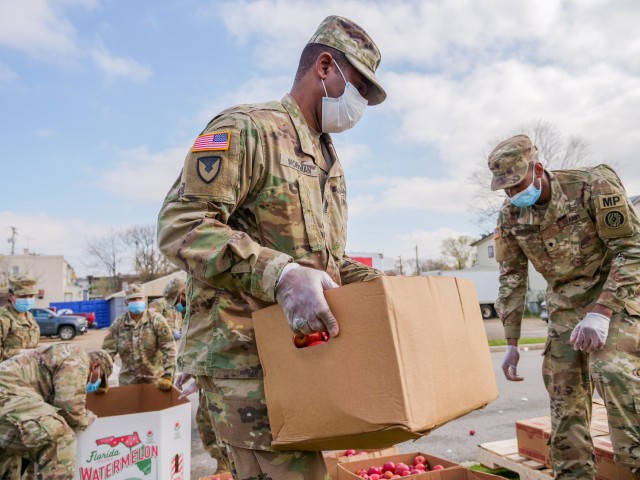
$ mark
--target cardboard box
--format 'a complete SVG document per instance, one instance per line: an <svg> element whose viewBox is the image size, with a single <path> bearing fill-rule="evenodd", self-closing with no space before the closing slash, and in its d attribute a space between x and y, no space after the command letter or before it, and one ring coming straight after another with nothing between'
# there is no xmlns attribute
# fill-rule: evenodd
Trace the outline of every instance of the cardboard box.
<svg viewBox="0 0 640 480"><path fill-rule="evenodd" d="M522 456L543 463L547 468L551 468L549 443L551 428L551 419L547 416L524 420L520 420L516 422L516 435L518 447L518 453ZM590 432L593 439L608 433L608 429L603 432L602 427L607 426L606 422L602 425L601 421L592 421Z"/></svg>
<svg viewBox="0 0 640 480"><path fill-rule="evenodd" d="M337 480L338 476L338 464L368 459L375 459L381 457L398 454L399 453L396 447L392 447L385 449L372 449L360 451L356 454L348 456L343 455L346 451L346 450L323 452L324 460L329 474L333 480Z"/></svg>
<svg viewBox="0 0 640 480"><path fill-rule="evenodd" d="M596 461L596 480L633 480L634 477L630 468L616 463L614 460L614 454L612 444L609 436L601 436L593 438Z"/></svg>
<svg viewBox="0 0 640 480"><path fill-rule="evenodd" d="M222 473L211 475L212 476L201 477L197 480L233 480L233 475L229 472L222 472Z"/></svg>
<svg viewBox="0 0 640 480"><path fill-rule="evenodd" d="M396 464L401 462L411 466L415 457L422 454L427 460L427 465L430 469L435 465L440 464L446 468L457 467L458 464L442 458L420 452L408 453L383 456L373 459L366 459L338 464L338 480L347 480L360 478L354 473L363 468L368 468L372 466L382 466L387 462L392 462ZM408 477L412 479L427 478L428 472L424 474L415 475Z"/></svg>
<svg viewBox="0 0 640 480"><path fill-rule="evenodd" d="M381 448L419 437L450 421L482 407L499 398L486 335L473 281L449 277L382 277L369 282L363 282L325 291L327 301L340 326L340 335L319 346L297 349L292 343L292 333L280 307L276 305L253 313L258 350L263 367L266 399L274 447L284 449L323 450Z"/></svg>
<svg viewBox="0 0 640 480"><path fill-rule="evenodd" d="M178 399L179 391L175 388L168 392L161 392L153 385L142 385L138 384L111 388L106 395L92 394L87 395L87 407L99 417L90 427L77 435L76 480L122 480L134 478L165 480L190 480L191 442L191 406L188 399Z"/></svg>

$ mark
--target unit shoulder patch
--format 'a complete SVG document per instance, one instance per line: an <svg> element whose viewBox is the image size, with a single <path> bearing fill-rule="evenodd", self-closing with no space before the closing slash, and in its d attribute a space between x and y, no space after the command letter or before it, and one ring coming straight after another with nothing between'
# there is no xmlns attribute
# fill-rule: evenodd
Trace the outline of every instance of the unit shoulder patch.
<svg viewBox="0 0 640 480"><path fill-rule="evenodd" d="M601 238L617 238L633 235L633 227L630 221L629 207L624 196L620 194L602 195L598 199L597 225L599 234Z"/></svg>
<svg viewBox="0 0 640 480"><path fill-rule="evenodd" d="M198 158L197 165L197 174L204 182L208 184L212 182L216 177L220 171L220 169L222 162L222 156L208 156Z"/></svg>
<svg viewBox="0 0 640 480"><path fill-rule="evenodd" d="M603 209L618 207L622 205L626 205L625 198L620 194L612 194L610 195L603 195L598 197L599 205L600 208Z"/></svg>
<svg viewBox="0 0 640 480"><path fill-rule="evenodd" d="M213 151L225 151L229 149L231 136L231 130L225 130L223 131L216 131L200 135L195 141L192 148L192 152Z"/></svg>

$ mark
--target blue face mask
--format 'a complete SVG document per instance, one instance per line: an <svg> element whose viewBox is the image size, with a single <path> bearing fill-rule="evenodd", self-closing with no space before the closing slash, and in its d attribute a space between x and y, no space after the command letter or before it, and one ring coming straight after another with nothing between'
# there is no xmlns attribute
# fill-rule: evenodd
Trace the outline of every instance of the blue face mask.
<svg viewBox="0 0 640 480"><path fill-rule="evenodd" d="M86 392L89 393L96 392L101 384L101 378L98 378L97 381L87 383L86 388Z"/></svg>
<svg viewBox="0 0 640 480"><path fill-rule="evenodd" d="M134 302L129 302L128 305L128 309L131 313L136 314L140 314L144 312L146 308L146 302L144 301L136 301Z"/></svg>
<svg viewBox="0 0 640 480"><path fill-rule="evenodd" d="M186 307L181 303L179 303L179 304L175 306L176 311L180 313L183 313L186 309Z"/></svg>
<svg viewBox="0 0 640 480"><path fill-rule="evenodd" d="M15 301L15 308L18 312L23 313L28 311L33 307L35 303L35 299L31 298L16 298Z"/></svg>
<svg viewBox="0 0 640 480"><path fill-rule="evenodd" d="M94 382L90 381L93 374L92 372L91 375L89 379L89 381L86 386L86 392L88 393L96 392L101 384L101 375L99 375L97 380Z"/></svg>
<svg viewBox="0 0 640 480"><path fill-rule="evenodd" d="M535 175L530 185L524 190L511 197L510 198L511 203L516 206L520 208L529 207L535 204L538 199L540 198L541 192L542 183L540 178L540 187L538 188L535 187Z"/></svg>

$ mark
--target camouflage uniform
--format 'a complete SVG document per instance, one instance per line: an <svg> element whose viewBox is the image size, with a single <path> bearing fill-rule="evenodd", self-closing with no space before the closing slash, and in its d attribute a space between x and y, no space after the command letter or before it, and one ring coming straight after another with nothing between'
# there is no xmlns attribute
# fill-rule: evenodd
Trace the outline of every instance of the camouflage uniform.
<svg viewBox="0 0 640 480"><path fill-rule="evenodd" d="M82 348L75 344L48 344L22 353L0 364L0 478L19 479L22 457L29 458L36 466L37 479L73 479L76 449L75 430L86 428L88 422L85 407L87 378L89 369L89 358Z"/></svg>
<svg viewBox="0 0 640 480"><path fill-rule="evenodd" d="M23 349L28 349L37 347L40 337L40 329L34 319L33 315L28 311L23 313L18 312L13 305L9 304L0 309L0 361L5 360L17 354ZM34 295L38 292L35 289L35 280L24 277L20 277L10 279L10 285L14 295Z"/></svg>
<svg viewBox="0 0 640 480"><path fill-rule="evenodd" d="M119 376L119 385L156 383L161 377L168 377L173 378L176 364L176 347L171 330L162 316L146 309L139 320L133 319L128 311L113 322L103 341L102 348L108 352L114 360L117 354L121 360L121 368ZM140 285L134 284L128 287L126 299L144 297Z"/></svg>
<svg viewBox="0 0 640 480"><path fill-rule="evenodd" d="M178 362L181 370L196 375L204 390L217 435L231 454L236 479L275 479L328 478L320 452L278 452L272 448L261 370L250 313L274 303L276 283L284 266L290 262L325 271L338 285L379 277L378 272L345 256L347 212L346 187L343 172L330 136L316 134L310 129L293 97L286 95L281 102L236 106L221 113L210 122L186 158L183 170L167 196L159 216L159 245L164 254L179 267L188 272L187 291L188 306ZM348 61L362 73L356 63L365 64L370 78L380 61L379 50L360 27L341 17L328 17L310 42L327 44L359 57L355 61L347 54ZM202 150L201 141L206 134L215 134L223 145ZM384 91L372 87L371 105L384 100ZM340 36L340 41L327 39L324 34Z"/></svg>
<svg viewBox="0 0 640 480"><path fill-rule="evenodd" d="M507 198L501 210L495 235L496 259L500 264L500 291L497 308L504 325L506 338L519 338L527 283L527 259L548 281L546 302L549 313L548 340L544 351L543 378L550 397L552 432L550 441L552 465L557 478L595 478L593 448L589 431L593 385L597 388L607 407L611 437L618 462L635 467L640 465L640 303L638 296L640 281L640 223L615 172L605 164L593 168L548 172L552 198L546 207L515 208ZM605 347L591 354L575 349L569 338L574 328L596 303L614 310ZM494 190L503 187L494 183Z"/></svg>
<svg viewBox="0 0 640 480"><path fill-rule="evenodd" d="M161 315L166 321L172 331L176 330L179 331L182 326L182 316L172 305L171 306L163 296L152 301L149 305L149 310Z"/></svg>

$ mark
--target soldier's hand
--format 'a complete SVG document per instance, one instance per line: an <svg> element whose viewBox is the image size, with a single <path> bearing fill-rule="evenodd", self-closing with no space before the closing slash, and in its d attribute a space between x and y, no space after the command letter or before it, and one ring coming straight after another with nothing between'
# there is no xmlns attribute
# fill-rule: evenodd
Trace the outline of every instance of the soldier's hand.
<svg viewBox="0 0 640 480"><path fill-rule="evenodd" d="M86 411L87 417L87 426L89 426L98 418L96 414L92 411L87 409Z"/></svg>
<svg viewBox="0 0 640 480"><path fill-rule="evenodd" d="M326 272L294 264L290 264L280 277L276 289L276 301L283 309L291 328L294 332L308 335L314 332L327 331L331 337L338 335L339 331L338 323L331 312L324 296L324 290L339 287Z"/></svg>
<svg viewBox="0 0 640 480"><path fill-rule="evenodd" d="M570 337L570 342L574 344L574 350L582 350L588 353L601 349L604 345L606 341L608 333L610 319L606 316L595 312L590 312L576 325Z"/></svg>
<svg viewBox="0 0 640 480"><path fill-rule="evenodd" d="M179 395L177 399L181 399L186 397L198 391L198 387L195 381L193 381L185 387Z"/></svg>
<svg viewBox="0 0 640 480"><path fill-rule="evenodd" d="M171 389L173 382L172 383L172 378L167 376L168 377L163 377L159 380L158 381L156 385L157 389L163 391L168 391Z"/></svg>
<svg viewBox="0 0 640 480"><path fill-rule="evenodd" d="M513 345L508 345L503 359L502 365L502 369L507 380L512 381L521 381L525 378L518 376L517 371L517 366L519 362L520 355L519 354L518 347Z"/></svg>
<svg viewBox="0 0 640 480"><path fill-rule="evenodd" d="M182 390L182 386L192 378L192 375L188 373L184 372L183 371L178 377L175 383L176 388Z"/></svg>

